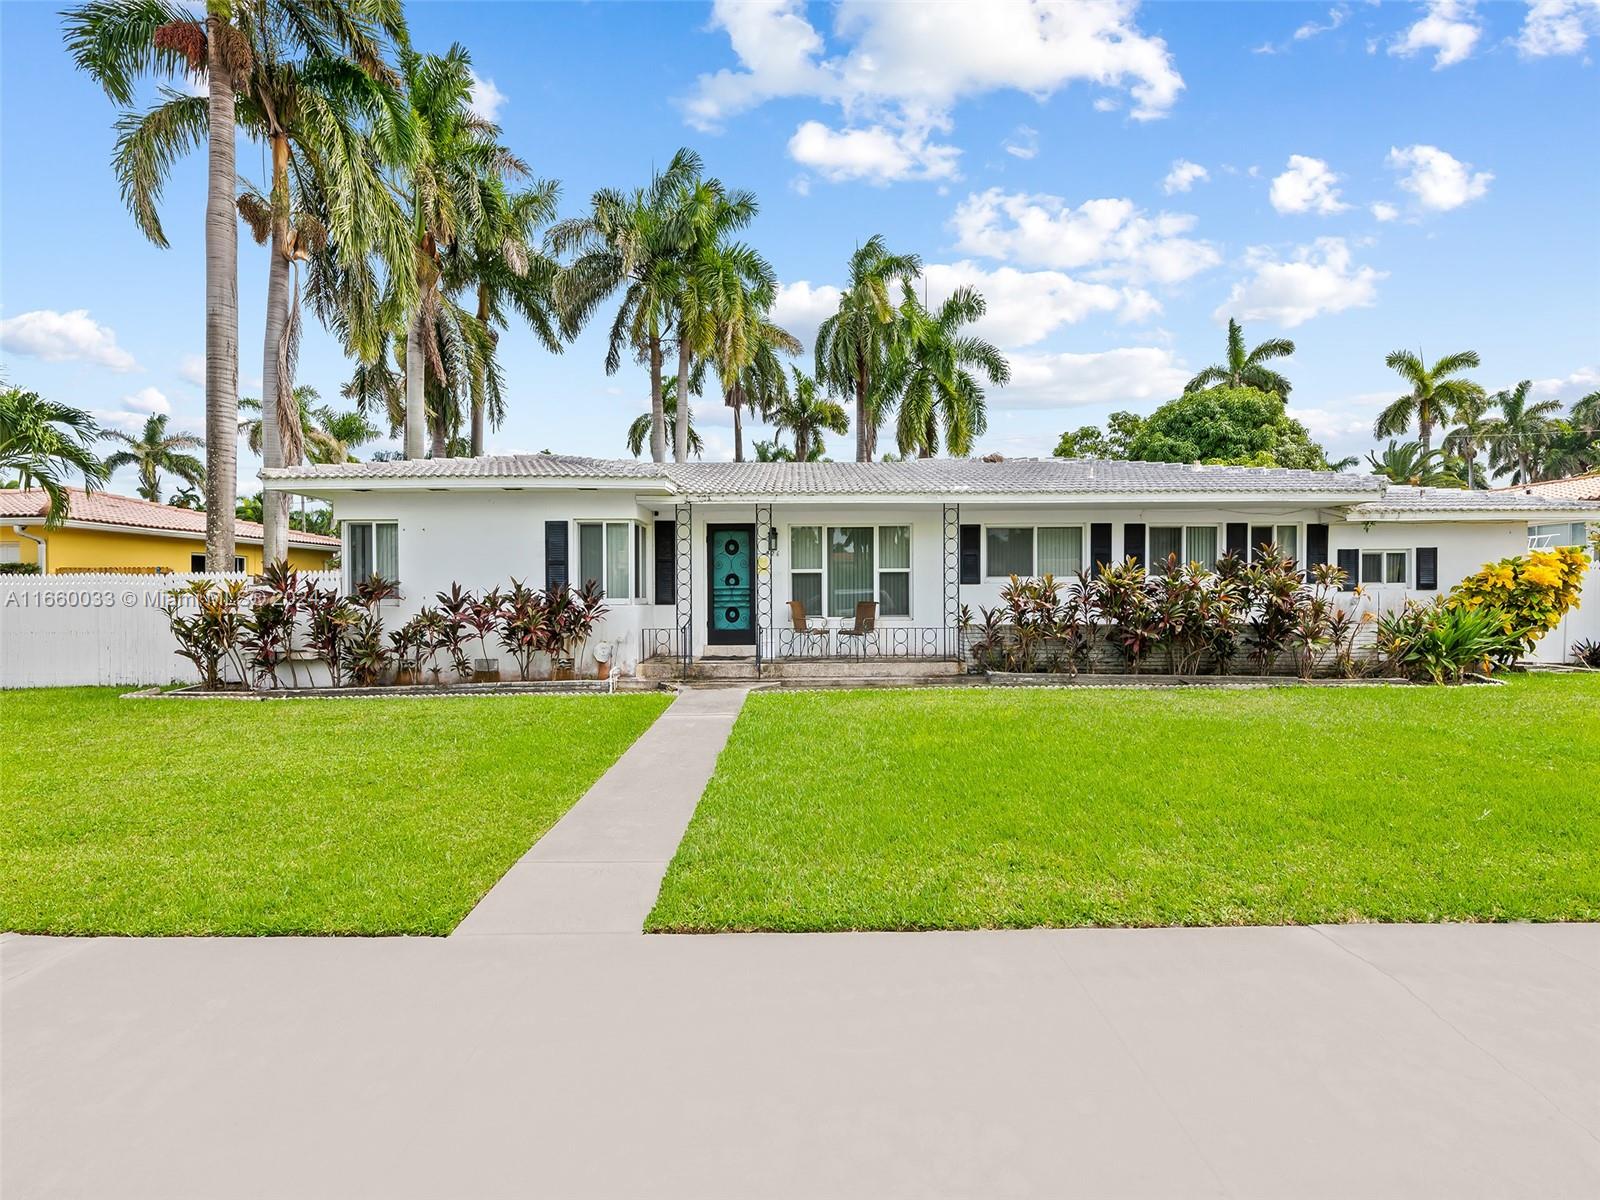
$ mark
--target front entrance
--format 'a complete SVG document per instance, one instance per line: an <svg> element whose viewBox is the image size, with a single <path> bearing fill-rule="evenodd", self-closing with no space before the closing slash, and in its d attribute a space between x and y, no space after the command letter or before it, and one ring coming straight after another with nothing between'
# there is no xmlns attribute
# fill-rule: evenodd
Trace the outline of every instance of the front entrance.
<svg viewBox="0 0 1600 1200"><path fill-rule="evenodd" d="M754 602L755 598L754 525L707 525L708 599L709 616L707 642L714 645L753 645L755 641Z"/></svg>

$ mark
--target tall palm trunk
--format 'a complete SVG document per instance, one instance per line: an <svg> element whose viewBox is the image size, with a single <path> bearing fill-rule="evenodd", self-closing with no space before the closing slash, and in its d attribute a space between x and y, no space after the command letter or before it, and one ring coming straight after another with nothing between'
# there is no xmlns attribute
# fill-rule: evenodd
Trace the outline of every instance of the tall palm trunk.
<svg viewBox="0 0 1600 1200"><path fill-rule="evenodd" d="M651 445L652 461L660 463L666 460L665 416L662 379L663 357L659 336L652 335L649 340L651 383ZM679 379L680 396L686 385L686 380Z"/></svg>
<svg viewBox="0 0 1600 1200"><path fill-rule="evenodd" d="M208 184L205 230L206 318L206 558L208 571L232 571L235 557L235 510L237 494L237 386L238 364L237 228L234 198L237 183L235 165L235 95L219 32L224 20L213 11L208 17Z"/></svg>
<svg viewBox="0 0 1600 1200"><path fill-rule="evenodd" d="M868 381L865 361L858 361L856 396L856 435L857 449L856 458L858 462L872 461L873 449L868 413Z"/></svg>
<svg viewBox="0 0 1600 1200"><path fill-rule="evenodd" d="M733 406L734 452L734 462L744 462L743 454L742 431L742 404L736 400Z"/></svg>
<svg viewBox="0 0 1600 1200"><path fill-rule="evenodd" d="M1419 406L1418 421L1421 447L1424 455L1430 453L1433 421L1425 408Z"/></svg>
<svg viewBox="0 0 1600 1200"><path fill-rule="evenodd" d="M677 463L684 463L688 460L690 411L689 376L692 353L686 339L680 335L678 349L678 388L677 393L678 415L673 432L673 460Z"/></svg>
<svg viewBox="0 0 1600 1200"><path fill-rule="evenodd" d="M474 371L471 417L471 455L475 458L484 454L485 399L484 395L485 373L481 361L475 364ZM476 316L480 324L487 330L490 315L487 285L480 284L478 291L478 304Z"/></svg>
<svg viewBox="0 0 1600 1200"><path fill-rule="evenodd" d="M430 451L432 457L436 459L447 458L449 454L445 414L442 409L435 416L432 432Z"/></svg>
<svg viewBox="0 0 1600 1200"><path fill-rule="evenodd" d="M273 176L272 201L273 206L262 374L262 459L266 469L297 464L290 461L290 448L297 440L285 426L285 415L279 408L286 400L292 403L293 381L288 376L289 291L290 277L288 214L288 138L280 133L272 137ZM263 490L263 567L287 560L287 535L290 495Z"/></svg>
<svg viewBox="0 0 1600 1200"><path fill-rule="evenodd" d="M405 458L415 460L424 458L425 414L424 389L425 358L421 340L421 305L419 300L418 308L412 314L407 326L405 386Z"/></svg>

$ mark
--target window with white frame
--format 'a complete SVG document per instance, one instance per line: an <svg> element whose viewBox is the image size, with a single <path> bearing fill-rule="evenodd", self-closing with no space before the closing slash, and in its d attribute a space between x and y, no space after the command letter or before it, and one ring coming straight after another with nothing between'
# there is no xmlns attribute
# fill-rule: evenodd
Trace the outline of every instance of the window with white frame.
<svg viewBox="0 0 1600 1200"><path fill-rule="evenodd" d="M1039 526L1036 531L1037 567L1040 575L1065 577L1077 574L1084 567L1084 531L1082 526Z"/></svg>
<svg viewBox="0 0 1600 1200"><path fill-rule="evenodd" d="M1362 551L1360 558L1360 584L1406 584L1409 577L1408 564L1409 552L1404 550L1385 550L1381 551Z"/></svg>
<svg viewBox="0 0 1600 1200"><path fill-rule="evenodd" d="M1046 576L1066 577L1078 573L1084 566L1085 531L1082 525L1067 526L989 526L985 527L986 577L992 579L1006 579L1013 575L1021 577Z"/></svg>
<svg viewBox="0 0 1600 1200"><path fill-rule="evenodd" d="M579 582L596 581L608 600L645 599L645 573L643 569L645 526L634 521L578 522Z"/></svg>
<svg viewBox="0 0 1600 1200"><path fill-rule="evenodd" d="M1034 575L1034 529L1030 526L987 526L985 530L986 567L985 576L991 579L1005 579L1011 576L1028 577Z"/></svg>
<svg viewBox="0 0 1600 1200"><path fill-rule="evenodd" d="M840 618L854 617L857 603L875 600L880 617L907 617L911 615L911 528L903 525L878 526L791 526L790 531L790 597L803 605L807 613Z"/></svg>
<svg viewBox="0 0 1600 1200"><path fill-rule="evenodd" d="M365 521L344 523L344 545L343 550L349 590L375 574L392 583L399 583L398 560L398 526L396 522Z"/></svg>
<svg viewBox="0 0 1600 1200"><path fill-rule="evenodd" d="M1587 529L1585 521L1556 523L1529 524L1529 545L1531 549L1547 549L1563 547L1584 547L1587 542Z"/></svg>
<svg viewBox="0 0 1600 1200"><path fill-rule="evenodd" d="M1300 562L1300 526L1296 524L1284 524L1272 526L1251 526L1249 558L1252 562L1260 557L1262 545L1270 542L1280 553L1298 563Z"/></svg>
<svg viewBox="0 0 1600 1200"><path fill-rule="evenodd" d="M1214 568L1218 559L1219 539L1217 526L1157 526L1149 527L1147 548L1150 574L1165 575L1170 555L1175 555L1181 564L1197 563L1206 568Z"/></svg>

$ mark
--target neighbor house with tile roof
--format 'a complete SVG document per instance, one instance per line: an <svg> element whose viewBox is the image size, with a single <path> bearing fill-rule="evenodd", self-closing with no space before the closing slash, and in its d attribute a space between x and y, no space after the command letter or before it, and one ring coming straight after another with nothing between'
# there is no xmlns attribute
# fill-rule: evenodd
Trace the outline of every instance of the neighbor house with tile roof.
<svg viewBox="0 0 1600 1200"><path fill-rule="evenodd" d="M263 471L264 488L328 501L341 528L346 586L376 571L401 585L396 618L415 611L454 582L479 590L516 578L542 587L596 581L610 608L597 635L624 669L644 658L805 654L817 627L825 643L907 655L947 653L961 609L995 604L1009 576L1070 575L1130 556L1160 572L1170 556L1211 564L1229 551L1248 558L1271 544L1306 567L1333 562L1364 589L1361 604L1380 609L1439 594L1485 563L1526 551L1530 522L1600 520L1600 505L1562 497L1395 486L1379 476L1269 468L1063 459L937 459L874 463L653 463L540 454L307 466ZM848 641L864 605L872 605L873 642Z"/></svg>
<svg viewBox="0 0 1600 1200"><path fill-rule="evenodd" d="M45 574L106 573L180 573L204 571L206 517L203 512L105 492L70 489L69 516L57 525L48 525L49 499L40 489L0 489L0 562L41 564ZM296 530L289 535L289 564L301 570L325 570L340 549L340 539ZM262 526L254 521L236 520L236 570L258 573L262 570Z"/></svg>

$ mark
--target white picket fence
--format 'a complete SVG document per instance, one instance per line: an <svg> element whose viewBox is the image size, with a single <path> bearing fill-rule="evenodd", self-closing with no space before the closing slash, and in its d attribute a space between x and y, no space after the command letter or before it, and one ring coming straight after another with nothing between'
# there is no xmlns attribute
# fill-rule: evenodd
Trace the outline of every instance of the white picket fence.
<svg viewBox="0 0 1600 1200"><path fill-rule="evenodd" d="M0 688L88 685L123 685L199 682L195 666L177 655L165 608L168 592L201 577L220 580L249 578L242 575L166 575L74 574L57 576L0 578ZM337 571L304 575L324 586L338 586Z"/></svg>

